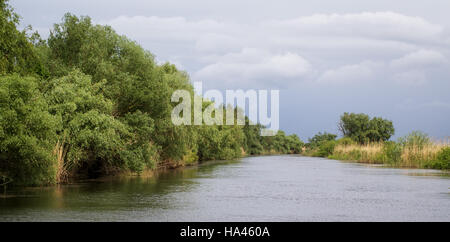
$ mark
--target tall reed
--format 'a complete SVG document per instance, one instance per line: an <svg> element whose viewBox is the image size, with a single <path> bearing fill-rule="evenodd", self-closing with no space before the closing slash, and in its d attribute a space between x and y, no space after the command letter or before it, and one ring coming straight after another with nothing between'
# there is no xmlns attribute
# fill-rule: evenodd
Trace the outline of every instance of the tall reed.
<svg viewBox="0 0 450 242"><path fill-rule="evenodd" d="M65 157L67 153L68 148L65 145L64 138L61 142L59 139L55 145L53 152L56 157L56 181L58 184L61 183L66 182L68 178L68 168L66 163L65 165Z"/></svg>
<svg viewBox="0 0 450 242"><path fill-rule="evenodd" d="M420 168L433 167L433 164L438 161L438 154L444 150L444 148L448 148L449 144L444 142L410 143L381 142L379 143L371 143L362 145L356 144L344 145L340 144L336 146L330 158L341 160L346 160L367 163L371 163L386 164L398 167Z"/></svg>

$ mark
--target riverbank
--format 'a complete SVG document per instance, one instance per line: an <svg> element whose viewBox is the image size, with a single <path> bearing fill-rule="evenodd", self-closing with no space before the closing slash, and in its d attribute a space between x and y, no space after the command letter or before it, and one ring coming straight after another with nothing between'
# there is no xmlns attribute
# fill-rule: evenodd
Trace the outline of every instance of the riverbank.
<svg viewBox="0 0 450 242"><path fill-rule="evenodd" d="M337 142L328 142L319 147L315 150L309 150L302 153L307 156L325 157L331 159L345 161L349 161L361 163L378 164L386 165L391 167L406 168L420 168L431 169L450 170L450 148L448 144L440 143L412 144L405 144L393 142L384 142L364 144L349 144Z"/></svg>
<svg viewBox="0 0 450 242"><path fill-rule="evenodd" d="M119 178L119 179L126 178L138 177L143 178L151 178L170 171L179 170L186 168L198 167L199 166L214 162L221 162L231 160L239 160L244 158L257 157L287 155L296 154L292 152L285 153L274 150L269 151L262 151L261 154L248 154L244 152L239 156L228 159L206 160L207 161L189 160L189 159L177 161L167 161L158 163L154 168L147 168L140 172L135 172L130 170L110 169L108 173L103 174L95 178L90 177L85 174L75 174L74 176L68 177L64 180L56 184L41 185L40 188L45 186L49 187L57 185L65 185L77 183L85 181L102 181L114 179Z"/></svg>

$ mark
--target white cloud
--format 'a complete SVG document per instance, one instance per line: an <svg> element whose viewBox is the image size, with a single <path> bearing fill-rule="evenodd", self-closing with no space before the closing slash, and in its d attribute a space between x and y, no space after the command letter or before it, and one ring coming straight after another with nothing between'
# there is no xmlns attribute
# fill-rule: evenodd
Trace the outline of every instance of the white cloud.
<svg viewBox="0 0 450 242"><path fill-rule="evenodd" d="M200 80L208 82L216 82L223 83L222 87L226 87L232 84L241 87L258 88L269 85L276 86L284 83L277 83L282 79L289 79L302 78L311 71L311 65L305 58L293 53L273 54L269 52L257 49L253 49L245 48L241 52L228 54L220 57L212 64L206 66L195 73L194 78Z"/></svg>
<svg viewBox="0 0 450 242"><path fill-rule="evenodd" d="M375 78L375 69L380 68L384 64L370 61L365 61L358 64L342 66L334 69L326 70L317 80L318 83L327 84L348 84L361 83L366 82Z"/></svg>
<svg viewBox="0 0 450 242"><path fill-rule="evenodd" d="M430 68L436 68L443 67L447 62L447 58L442 54L436 51L432 50L420 50L413 52L396 59L391 60L389 64L390 69L392 76L393 81L400 85L416 87L425 85L429 82L427 73L430 72Z"/></svg>
<svg viewBox="0 0 450 242"><path fill-rule="evenodd" d="M355 36L326 36L326 37L318 35L302 35L274 35L268 37L271 44L277 46L281 46L289 48L295 48L307 50L321 51L326 54L331 53L338 53L342 59L342 55L348 55L349 51L353 51L352 55L360 53L369 56L377 56L381 54L383 58L390 55L397 55L412 52L418 49L418 46L414 43L401 42L394 40L372 39Z"/></svg>
<svg viewBox="0 0 450 242"><path fill-rule="evenodd" d="M427 41L434 42L439 40L438 37L442 34L443 30L441 26L430 23L419 17L413 17L391 12L362 12L364 13L346 14L316 14L311 16L301 17L295 19L271 21L269 25L275 28L283 28L288 31L303 34L337 36L353 36L351 37L362 36L368 38L398 40L403 41L407 40L422 41Z"/></svg>
<svg viewBox="0 0 450 242"><path fill-rule="evenodd" d="M420 50L415 52L414 52L404 56L398 59L395 59L390 62L390 67L397 69L411 69L424 68L433 67L437 66L446 62L446 57L442 54L436 51L430 50Z"/></svg>

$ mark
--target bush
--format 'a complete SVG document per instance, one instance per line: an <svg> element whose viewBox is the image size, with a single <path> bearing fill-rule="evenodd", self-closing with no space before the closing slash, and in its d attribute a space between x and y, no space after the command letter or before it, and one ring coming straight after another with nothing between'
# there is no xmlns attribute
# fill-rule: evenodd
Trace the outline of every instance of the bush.
<svg viewBox="0 0 450 242"><path fill-rule="evenodd" d="M313 149L318 147L324 142L329 141L333 141L336 139L337 135L325 132L324 133L320 132L309 139L309 147Z"/></svg>
<svg viewBox="0 0 450 242"><path fill-rule="evenodd" d="M25 78L14 75L12 76L0 77L0 174L8 180L13 180L14 184L27 185L38 185L55 183L56 169L52 148L56 142L56 132L59 127L59 123L57 118L49 113L47 103L39 91L37 80L29 77Z"/></svg>
<svg viewBox="0 0 450 242"><path fill-rule="evenodd" d="M450 147L444 147L437 155L437 160L426 165L426 168L439 169L443 169L447 170L450 169Z"/></svg>
<svg viewBox="0 0 450 242"><path fill-rule="evenodd" d="M386 159L386 162L389 163L397 163L401 161L402 151L402 147L400 144L393 142L385 142L384 146L383 147L383 153Z"/></svg>
<svg viewBox="0 0 450 242"><path fill-rule="evenodd" d="M337 145L347 146L352 145L358 144L354 141L354 140L348 137L343 137L345 138L342 138L338 140L337 141Z"/></svg>
<svg viewBox="0 0 450 242"><path fill-rule="evenodd" d="M407 148L417 147L418 148L422 148L426 146L431 144L431 141L428 135L420 131L414 131L412 132L406 136L399 138L398 143L400 143L402 145Z"/></svg>
<svg viewBox="0 0 450 242"><path fill-rule="evenodd" d="M335 146L336 146L337 142L332 140L333 141L327 141L323 142L319 145L318 149L314 154L314 156L321 157L327 157L333 154Z"/></svg>

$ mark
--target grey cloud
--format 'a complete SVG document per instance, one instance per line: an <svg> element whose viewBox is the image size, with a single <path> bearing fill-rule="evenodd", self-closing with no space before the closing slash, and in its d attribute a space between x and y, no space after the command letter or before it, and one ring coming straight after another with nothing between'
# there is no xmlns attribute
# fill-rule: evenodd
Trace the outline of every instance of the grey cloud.
<svg viewBox="0 0 450 242"><path fill-rule="evenodd" d="M270 20L254 23L238 23L230 21L219 21L212 19L191 20L181 17L136 16L132 17L123 16L102 22L110 25L118 31L141 41L146 45L159 44L160 59L173 59L171 52L164 53L166 48L173 50L176 45L184 55L178 61L180 66L184 66L197 78L219 86L238 87L246 87L270 84L269 78L283 84L274 86L287 86L309 78L317 78L317 83L329 82L348 83L364 80L375 79L379 71L393 73L387 78L408 85L404 79L410 76L408 68L420 69L429 67L445 60L445 55L439 51L443 48L434 48L433 44L446 42L443 26L430 23L422 18L407 16L392 12L364 12L353 14L318 14L283 20ZM391 70L366 65L371 62L390 63ZM183 63L181 59L188 62L193 59L198 65L195 69L187 63ZM335 60L341 61L339 66L332 65ZM424 80L416 80L409 83L424 83ZM314 77L313 72L318 73Z"/></svg>

